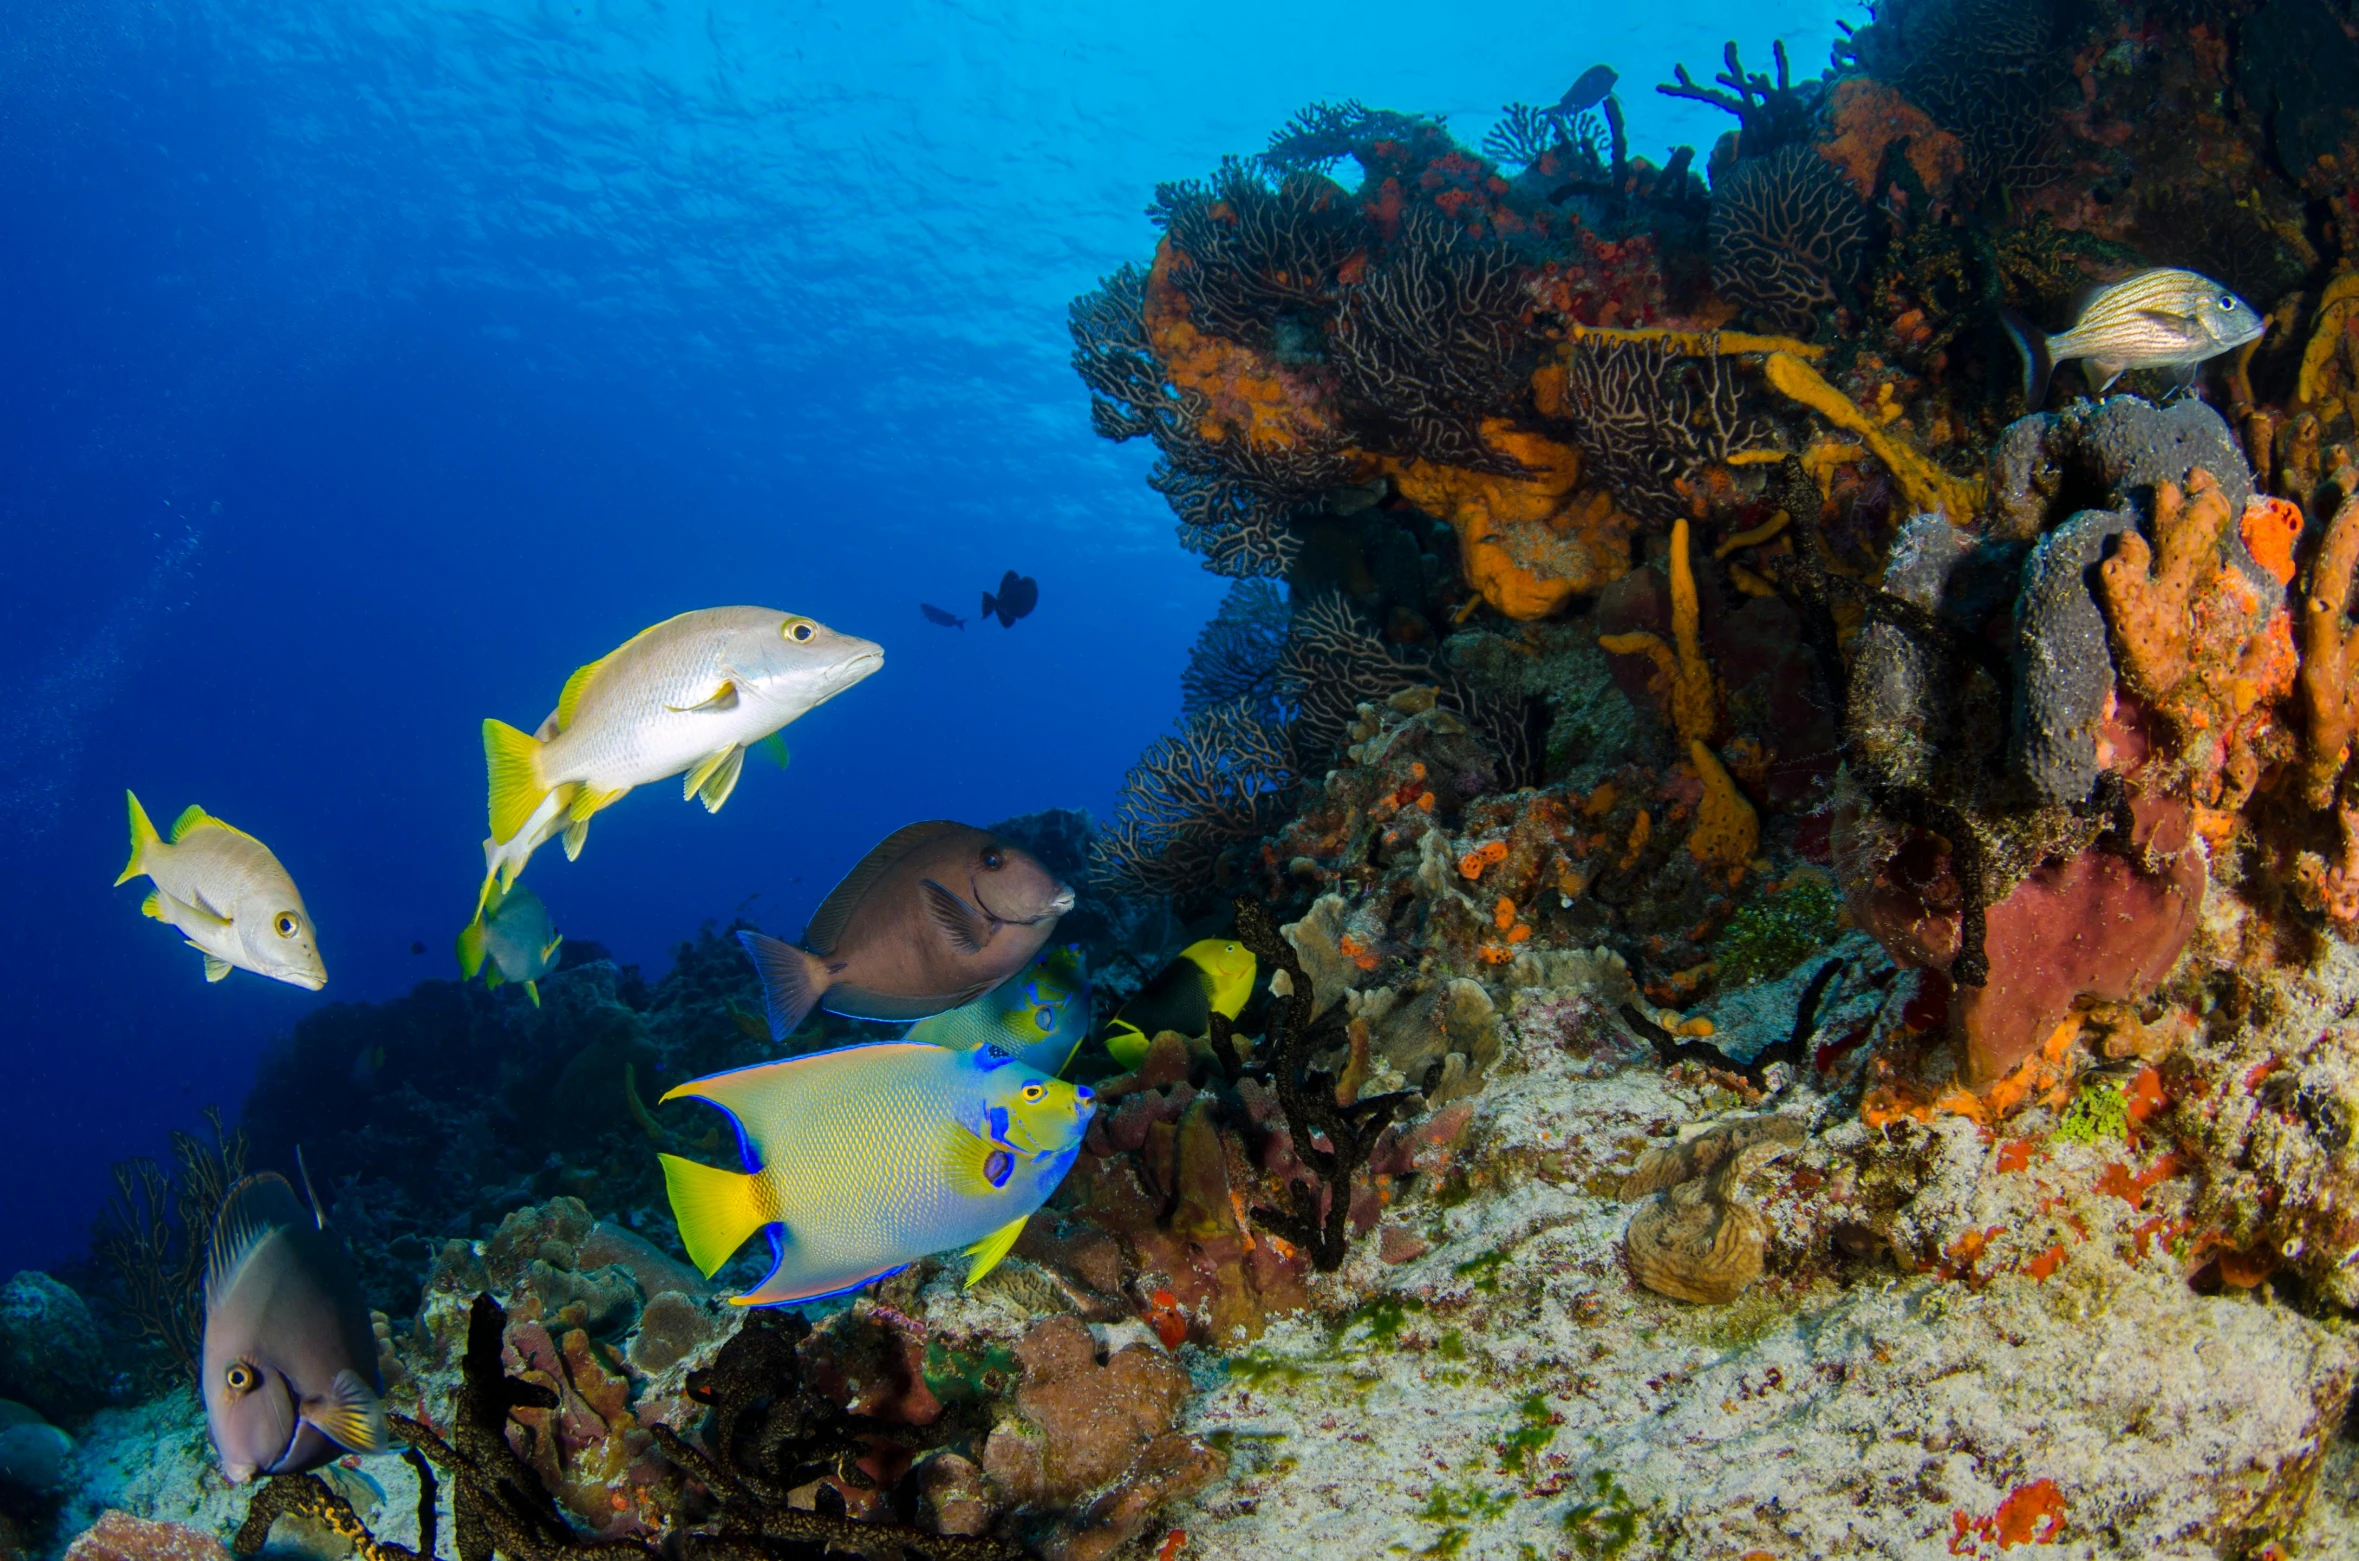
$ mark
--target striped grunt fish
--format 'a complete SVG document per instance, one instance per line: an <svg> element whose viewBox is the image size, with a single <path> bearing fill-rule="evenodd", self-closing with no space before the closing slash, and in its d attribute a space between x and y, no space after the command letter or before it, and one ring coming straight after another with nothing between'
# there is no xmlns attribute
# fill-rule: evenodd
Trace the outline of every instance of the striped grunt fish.
<svg viewBox="0 0 2359 1561"><path fill-rule="evenodd" d="M2100 394L2130 368L2172 368L2182 384L2191 383L2199 363L2258 338L2266 328L2266 318L2219 284L2191 271L2155 267L2110 285L2092 297L2071 329L2051 337L2011 311L2003 319L2025 362L2025 403L2035 410L2044 403L2055 364L2082 359Z"/></svg>

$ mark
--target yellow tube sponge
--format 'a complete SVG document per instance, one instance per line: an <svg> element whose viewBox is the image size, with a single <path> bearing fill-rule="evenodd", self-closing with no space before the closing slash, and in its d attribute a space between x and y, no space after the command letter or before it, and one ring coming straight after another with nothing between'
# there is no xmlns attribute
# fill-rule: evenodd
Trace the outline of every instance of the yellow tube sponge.
<svg viewBox="0 0 2359 1561"><path fill-rule="evenodd" d="M1689 522L1682 517L1673 524L1670 553L1670 605L1673 645L1666 645L1660 636L1644 631L1600 637L1600 646L1612 654L1645 654L1653 660L1665 684L1667 709L1680 739L1697 744L1710 736L1717 720L1717 692L1700 643L1700 603L1691 563Z"/></svg>
<svg viewBox="0 0 2359 1561"><path fill-rule="evenodd" d="M1740 874L1757 850L1759 834L1757 814L1711 749L1699 740L1689 742L1690 758L1703 782L1704 793L1696 824L1688 840L1689 852L1699 864Z"/></svg>
<svg viewBox="0 0 2359 1561"><path fill-rule="evenodd" d="M1765 362L1765 375L1774 389L1857 437L1890 470L1912 504L1924 511L1940 511L1961 526L1971 520L1984 501L1985 484L1949 475L1915 449L1886 433L1883 427L1800 358L1785 352L1772 352Z"/></svg>

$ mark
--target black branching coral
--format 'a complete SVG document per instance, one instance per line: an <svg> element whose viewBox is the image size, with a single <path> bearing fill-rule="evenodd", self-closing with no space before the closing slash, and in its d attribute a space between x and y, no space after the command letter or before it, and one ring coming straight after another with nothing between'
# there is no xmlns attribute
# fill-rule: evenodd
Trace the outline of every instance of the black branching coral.
<svg viewBox="0 0 2359 1561"><path fill-rule="evenodd" d="M1383 1130L1414 1092L1392 1092L1337 1105L1335 1077L1312 1066L1313 1056L1343 1040L1343 1016L1339 1006L1321 1022L1314 1019L1313 987L1292 944L1281 934L1267 907L1249 896L1234 898L1235 935L1274 976L1260 1051L1287 1122L1293 1155L1316 1177L1298 1177L1288 1185L1289 1210L1254 1206L1251 1217L1267 1230L1311 1252L1316 1269L1329 1273L1340 1267L1348 1250L1352 1178L1363 1170ZM1228 1023L1216 1014L1212 1037L1215 1056L1233 1055Z"/></svg>
<svg viewBox="0 0 2359 1561"><path fill-rule="evenodd" d="M1791 146L1809 142L1819 83L1793 84L1783 41L1773 44L1776 79L1744 71L1736 43L1730 40L1724 48L1724 70L1715 76L1715 86L1698 85L1683 65L1675 66L1675 84L1663 84L1656 89L1665 96L1697 101L1724 109L1739 120L1737 155L1743 159L1765 157Z"/></svg>
<svg viewBox="0 0 2359 1561"><path fill-rule="evenodd" d="M1807 336L1812 330L1819 312L1856 279L1872 233L1868 213L1843 175L1811 146L1794 144L1770 156L1742 160L1724 174L1713 193L1709 230L1713 287L1750 321L1774 331Z"/></svg>

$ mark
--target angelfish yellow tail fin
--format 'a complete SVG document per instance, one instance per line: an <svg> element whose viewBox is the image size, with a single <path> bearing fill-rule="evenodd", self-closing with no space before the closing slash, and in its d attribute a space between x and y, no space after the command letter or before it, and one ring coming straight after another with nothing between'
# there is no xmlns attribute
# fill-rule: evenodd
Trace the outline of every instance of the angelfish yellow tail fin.
<svg viewBox="0 0 2359 1561"><path fill-rule="evenodd" d="M721 1170L666 1153L659 1156L671 1205L688 1255L699 1271L709 1278L762 1226L774 1218L753 1174Z"/></svg>
<svg viewBox="0 0 2359 1561"><path fill-rule="evenodd" d="M145 857L148 846L161 843L161 837L135 795L126 790L128 809L131 849L129 862L114 883L118 886L146 872Z"/></svg>
<svg viewBox="0 0 2359 1561"><path fill-rule="evenodd" d="M482 726L488 778L490 832L495 841L504 842L513 838L527 825L548 788L540 773L541 744L532 736L496 720L486 719Z"/></svg>

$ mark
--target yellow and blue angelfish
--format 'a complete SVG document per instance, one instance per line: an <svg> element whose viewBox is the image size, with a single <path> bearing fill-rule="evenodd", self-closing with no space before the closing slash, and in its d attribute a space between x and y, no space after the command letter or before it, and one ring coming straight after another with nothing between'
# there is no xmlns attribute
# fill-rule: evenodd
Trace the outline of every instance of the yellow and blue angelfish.
<svg viewBox="0 0 2359 1561"><path fill-rule="evenodd" d="M1092 1012L1080 949L1071 945L1044 951L1024 970L973 1002L917 1021L903 1039L966 1051L993 1043L1012 1053L1019 1062L1053 1078L1061 1075L1087 1033Z"/></svg>
<svg viewBox="0 0 2359 1561"><path fill-rule="evenodd" d="M766 1279L733 1302L745 1306L796 1305L856 1291L937 1252L961 1248L971 1259L965 1281L970 1287L1000 1261L1073 1163L1095 1106L1094 1093L1027 1067L995 1043L966 1050L904 1041L859 1045L735 1070L677 1086L662 1099L700 1098L724 1110L736 1127L746 1169L722 1170L669 1154L660 1155L672 1208L689 1258L709 1278L758 1230L769 1229L776 1258Z"/></svg>
<svg viewBox="0 0 2359 1561"><path fill-rule="evenodd" d="M1139 1067L1154 1036L1168 1029L1195 1039L1209 1034L1210 1015L1216 1012L1234 1022L1250 998L1257 976L1257 961L1252 951L1233 939L1213 938L1190 944L1131 998L1109 1022L1103 1039L1112 1058L1125 1070Z"/></svg>

